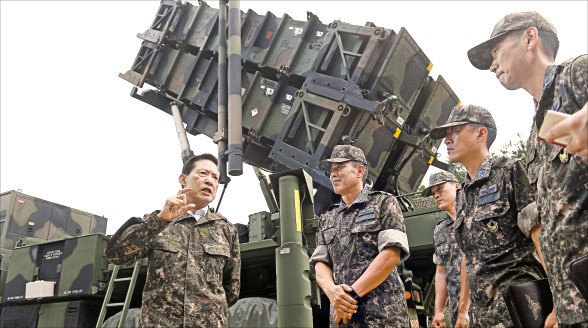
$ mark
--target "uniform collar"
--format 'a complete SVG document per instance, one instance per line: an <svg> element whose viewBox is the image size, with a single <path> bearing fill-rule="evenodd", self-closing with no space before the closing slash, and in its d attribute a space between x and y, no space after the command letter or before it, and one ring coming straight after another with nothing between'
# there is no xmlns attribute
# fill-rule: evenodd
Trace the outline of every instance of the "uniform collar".
<svg viewBox="0 0 588 328"><path fill-rule="evenodd" d="M218 215L213 211L208 208L208 206L206 206L198 210L193 213L190 211L186 213L174 220L174 222L178 222L184 220L192 218L196 221L196 224L200 224L218 219L219 219Z"/></svg>
<svg viewBox="0 0 588 328"><path fill-rule="evenodd" d="M541 98L545 97L545 92L546 88L550 86L554 80L555 76L557 72L557 67L558 69L559 65L548 65L546 69L543 82L542 89ZM537 112L539 103L540 103L541 99L538 102L534 97L533 99L532 97L535 108L535 112Z"/></svg>
<svg viewBox="0 0 588 328"><path fill-rule="evenodd" d="M464 179L464 186L466 186L478 181L486 179L490 176L492 164L493 164L493 157L489 154L484 160L478 169L473 179L470 179L469 175L467 175Z"/></svg>
<svg viewBox="0 0 588 328"><path fill-rule="evenodd" d="M447 215L444 221L445 221L445 225L448 226L449 226L453 225L454 221L448 214Z"/></svg>
<svg viewBox="0 0 588 328"><path fill-rule="evenodd" d="M207 214L209 209L208 208L207 206L203 207L204 208L199 209L193 213L193 216L198 220L203 217Z"/></svg>
<svg viewBox="0 0 588 328"><path fill-rule="evenodd" d="M372 188L368 185L364 185L363 189L360 192L352 204L348 205L341 199L341 200L338 206L338 211L341 212L351 207L355 204L357 204L364 203L368 201L368 195Z"/></svg>
<svg viewBox="0 0 588 328"><path fill-rule="evenodd" d="M557 68L560 65L549 65L546 69L546 70L544 78L543 89L552 83L554 79Z"/></svg>

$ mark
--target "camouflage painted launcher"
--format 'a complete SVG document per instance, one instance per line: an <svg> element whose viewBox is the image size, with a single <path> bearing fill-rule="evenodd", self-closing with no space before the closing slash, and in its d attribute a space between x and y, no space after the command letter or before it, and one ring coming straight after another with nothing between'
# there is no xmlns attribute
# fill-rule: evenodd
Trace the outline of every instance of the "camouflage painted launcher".
<svg viewBox="0 0 588 328"><path fill-rule="evenodd" d="M339 21L324 25L315 14L307 12L307 21L298 21L285 14L280 19L268 11L264 16L249 10L241 13L241 74L243 157L250 164L274 172L303 168L311 175L318 190L330 194L331 184L318 166L320 160L328 156L336 144L350 143L362 148L366 154L369 166L369 176L377 190L386 190L397 195L415 192L430 165L443 166L436 158L440 142L426 138L430 129L445 121L453 107L460 101L441 75L436 80L428 75L433 65L405 28L398 32L368 23L362 27ZM227 51L219 47L219 11L200 1L198 6L178 1L163 0L153 23L147 31L137 35L144 41L130 70L120 76L134 85L132 96L170 113L169 102L175 100L183 105L181 112L189 133L206 135L218 142L224 134L218 133L219 107L218 85L219 52ZM143 87L144 82L156 88L137 94L137 87ZM318 214L322 212L324 201L315 199ZM221 55L220 63L226 65L225 57ZM405 202L405 210L411 209L410 203Z"/></svg>

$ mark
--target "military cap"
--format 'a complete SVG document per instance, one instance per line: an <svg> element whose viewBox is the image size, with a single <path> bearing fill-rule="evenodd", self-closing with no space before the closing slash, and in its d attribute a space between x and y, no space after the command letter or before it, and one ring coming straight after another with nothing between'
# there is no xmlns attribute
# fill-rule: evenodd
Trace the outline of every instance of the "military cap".
<svg viewBox="0 0 588 328"><path fill-rule="evenodd" d="M452 182L459 183L455 175L449 172L445 171L441 171L430 175L429 180L429 187L425 188L422 193L422 196L428 196L432 195L432 188L446 182Z"/></svg>
<svg viewBox="0 0 588 328"><path fill-rule="evenodd" d="M364 153L360 148L349 145L336 145L333 149L330 159L325 159L321 161L321 165L325 165L327 163L341 163L349 161L355 161L363 163L365 165L367 165L367 161L365 157Z"/></svg>
<svg viewBox="0 0 588 328"><path fill-rule="evenodd" d="M477 123L483 125L488 128L496 129L496 124L490 112L482 107L474 105L461 105L453 108L447 121L446 124L442 125L431 130L430 135L431 139L441 139L445 137L445 129L449 127L470 123Z"/></svg>
<svg viewBox="0 0 588 328"><path fill-rule="evenodd" d="M469 59L473 66L481 70L486 70L490 68L492 61L492 57L491 52L494 41L512 31L520 30L524 30L532 26L536 27L539 31L543 31L553 33L557 38L557 32L553 24L536 12L521 12L517 13L512 13L507 15L496 24L488 40L470 49L467 54Z"/></svg>

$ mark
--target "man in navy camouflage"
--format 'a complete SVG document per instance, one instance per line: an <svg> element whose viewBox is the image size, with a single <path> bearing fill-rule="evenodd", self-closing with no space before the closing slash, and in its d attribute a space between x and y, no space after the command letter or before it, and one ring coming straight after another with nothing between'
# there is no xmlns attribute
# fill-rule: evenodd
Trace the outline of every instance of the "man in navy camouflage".
<svg viewBox="0 0 588 328"><path fill-rule="evenodd" d="M456 242L453 230L453 224L456 217L455 201L456 193L459 188L459 183L455 175L449 172L441 171L431 175L429 179L429 186L423 190L422 195L426 197L432 195L438 207L447 213L447 217L438 223L434 231L434 237L435 251L433 255L433 261L436 265L435 284L435 312L433 320L433 327L445 327L444 309L449 297L449 310L451 327L468 327L470 319L468 314L469 306L469 289L465 267L462 268L462 262L463 254Z"/></svg>
<svg viewBox="0 0 588 328"><path fill-rule="evenodd" d="M162 209L145 215L142 219L135 217L123 224L107 243L106 254L109 261L116 264L129 264L143 258L148 258L148 267L147 278L143 292L141 312L141 327L228 327L228 307L238 300L240 285L240 261L238 235L235 227L224 217L207 207L214 200L219 182L218 160L210 153L191 157L184 165L179 180L182 187L176 195L168 197Z"/></svg>
<svg viewBox="0 0 588 328"><path fill-rule="evenodd" d="M500 293L508 285L514 282L532 281L544 277L544 272L538 260L534 257L535 245L529 237L528 226L519 224L522 211L528 206L534 206L533 193L523 165L520 160L503 157L494 158L489 153L489 149L496 136L496 125L490 113L484 108L473 105L462 105L453 109L446 124L431 130L430 136L435 139L445 138L450 163L463 163L467 171L467 175L462 182L456 201L457 218L453 227L456 239L465 256L471 301L475 311L474 319L476 325L483 327L513 327L505 302Z"/></svg>
<svg viewBox="0 0 588 328"><path fill-rule="evenodd" d="M554 25L537 12L510 13L497 23L489 39L468 51L469 60L478 69L491 71L507 90L525 89L534 99L535 113L527 146L527 165L531 182L536 184L537 211L540 215L540 223L533 228L533 236L538 237L549 282L552 292L559 325L577 325L588 326L588 304L570 278L570 263L577 259L588 256L588 164L579 156L587 156L586 139L588 132L587 108L588 94L588 56L584 54L556 66L555 59L560 44ZM566 122L580 122L569 126L569 133L572 137L567 148L539 141L537 135L548 109L574 115ZM550 327L556 323L552 314L545 326ZM557 135L552 135L547 139L552 139ZM580 155L571 155L571 151Z"/></svg>
<svg viewBox="0 0 588 328"><path fill-rule="evenodd" d="M367 167L365 155L361 149L348 145L339 145L334 147L331 158L323 162L328 168L335 193L341 196L341 203L332 206L321 216L318 237L318 245L310 260L311 265L315 267L318 283L330 300L332 326L338 326L342 323L349 327L409 327L408 313L403 285L396 268L397 264L409 256L409 247L402 212L395 198L388 193L372 190L370 186L364 184L367 174Z"/></svg>

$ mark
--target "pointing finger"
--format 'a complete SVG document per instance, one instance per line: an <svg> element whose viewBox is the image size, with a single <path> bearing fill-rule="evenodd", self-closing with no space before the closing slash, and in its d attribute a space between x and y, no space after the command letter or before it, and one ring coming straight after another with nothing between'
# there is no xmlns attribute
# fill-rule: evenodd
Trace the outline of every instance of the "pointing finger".
<svg viewBox="0 0 588 328"><path fill-rule="evenodd" d="M188 187L184 188L183 188L179 190L177 194L180 195L186 193L186 192L191 190L194 188Z"/></svg>

